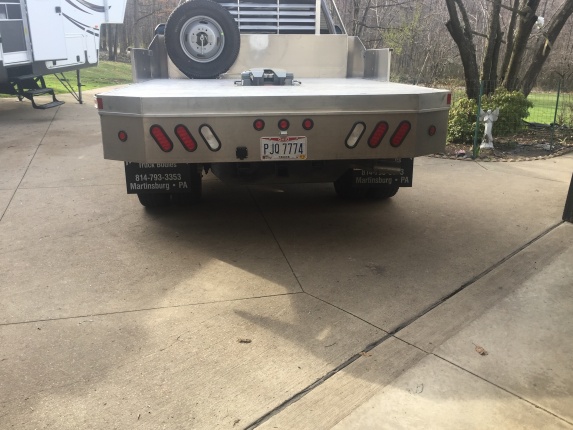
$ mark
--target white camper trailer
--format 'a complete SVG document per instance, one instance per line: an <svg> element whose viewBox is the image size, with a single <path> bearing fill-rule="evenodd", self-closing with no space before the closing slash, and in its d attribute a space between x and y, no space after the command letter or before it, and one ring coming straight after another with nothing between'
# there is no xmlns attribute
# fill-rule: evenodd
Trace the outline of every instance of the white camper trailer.
<svg viewBox="0 0 573 430"><path fill-rule="evenodd" d="M31 100L34 108L44 109L63 104L55 98L53 90L45 86L44 75L73 71L98 64L99 30L101 23L123 23L126 0L0 0L0 93L16 95L21 99L26 98ZM43 95L52 95L52 102L41 104L35 103L34 96Z"/></svg>

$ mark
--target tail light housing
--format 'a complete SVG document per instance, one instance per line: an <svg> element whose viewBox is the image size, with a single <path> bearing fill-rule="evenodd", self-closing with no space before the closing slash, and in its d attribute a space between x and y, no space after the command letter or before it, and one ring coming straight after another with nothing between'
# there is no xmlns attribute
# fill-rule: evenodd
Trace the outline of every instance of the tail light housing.
<svg viewBox="0 0 573 430"><path fill-rule="evenodd" d="M156 124L150 127L150 133L154 140L158 145L162 151L166 152L170 152L173 148L173 143L162 127Z"/></svg>
<svg viewBox="0 0 573 430"><path fill-rule="evenodd" d="M365 122L356 122L353 126L346 138L345 143L347 147L351 149L356 147L358 143L365 131L366 127Z"/></svg>
<svg viewBox="0 0 573 430"><path fill-rule="evenodd" d="M395 147L399 147L403 142L411 129L411 125L409 121L402 121L398 126L390 139L391 146Z"/></svg>
<svg viewBox="0 0 573 430"><path fill-rule="evenodd" d="M218 151L221 147L221 143L219 139L211 127L207 124L202 124L199 129L199 133L211 151Z"/></svg>
<svg viewBox="0 0 573 430"><path fill-rule="evenodd" d="M189 152L194 152L197 148L197 143L195 139L185 125L180 124L175 127L175 133L177 137L185 149Z"/></svg>
<svg viewBox="0 0 573 430"><path fill-rule="evenodd" d="M388 123L385 121L380 121L375 127L368 140L368 144L371 148L375 148L379 146L387 132L389 127Z"/></svg>

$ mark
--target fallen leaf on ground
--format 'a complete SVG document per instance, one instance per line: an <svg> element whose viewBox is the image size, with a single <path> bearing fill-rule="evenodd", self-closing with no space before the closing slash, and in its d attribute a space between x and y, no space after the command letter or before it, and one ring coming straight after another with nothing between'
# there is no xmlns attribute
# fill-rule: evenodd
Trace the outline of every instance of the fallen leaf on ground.
<svg viewBox="0 0 573 430"><path fill-rule="evenodd" d="M483 356L488 355L488 352L482 347L478 345L474 344L475 348L475 351L479 354Z"/></svg>

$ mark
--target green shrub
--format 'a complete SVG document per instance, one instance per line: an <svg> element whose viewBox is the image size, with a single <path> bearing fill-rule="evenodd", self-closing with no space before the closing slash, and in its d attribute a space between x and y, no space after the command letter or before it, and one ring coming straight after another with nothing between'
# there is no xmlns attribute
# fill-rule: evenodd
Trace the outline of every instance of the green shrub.
<svg viewBox="0 0 573 430"><path fill-rule="evenodd" d="M469 143L473 142L473 138L475 131L477 104L475 100L462 97L455 101L449 113L447 140L450 143Z"/></svg>
<svg viewBox="0 0 573 430"><path fill-rule="evenodd" d="M497 136L515 133L523 128L523 119L529 116L528 110L534 105L519 91L510 92L503 88L501 88L491 95L483 96L481 100L481 107L483 111L499 109L499 115L498 120L494 123L493 132L494 136ZM475 125L477 110L477 101L464 97L457 100L452 107L450 111L448 126L448 142L453 143L472 143L475 130ZM483 134L484 127L483 123L480 123L479 135Z"/></svg>
<svg viewBox="0 0 573 430"><path fill-rule="evenodd" d="M489 96L482 97L482 109L485 111L490 109L493 110L499 107L499 115L498 120L494 123L493 132L494 135L501 135L514 133L523 129L523 120L529 116L528 110L533 107L533 103L529 100L519 91L508 92L505 88L500 88Z"/></svg>

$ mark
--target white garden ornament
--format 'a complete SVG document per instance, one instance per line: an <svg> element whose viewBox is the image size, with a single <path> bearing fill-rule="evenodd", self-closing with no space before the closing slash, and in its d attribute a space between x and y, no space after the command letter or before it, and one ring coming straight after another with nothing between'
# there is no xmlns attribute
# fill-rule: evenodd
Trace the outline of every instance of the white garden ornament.
<svg viewBox="0 0 573 430"><path fill-rule="evenodd" d="M498 119L499 113L499 108L496 108L494 111L490 110L484 111L480 109L480 121L484 121L485 125L484 135L479 149L494 149L492 133L493 123Z"/></svg>

